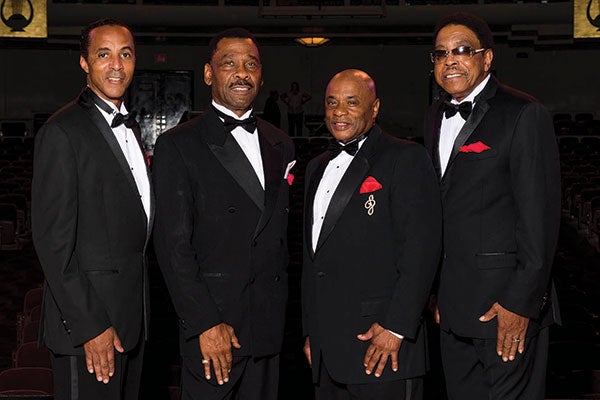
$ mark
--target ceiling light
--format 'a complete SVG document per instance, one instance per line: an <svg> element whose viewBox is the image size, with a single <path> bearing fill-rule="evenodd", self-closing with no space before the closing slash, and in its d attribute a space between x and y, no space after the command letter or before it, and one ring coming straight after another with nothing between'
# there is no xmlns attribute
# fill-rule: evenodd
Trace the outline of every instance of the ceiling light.
<svg viewBox="0 0 600 400"><path fill-rule="evenodd" d="M330 39L322 37L303 37L301 38L296 38L295 41L305 46L310 47L315 47L320 46L324 44L330 40Z"/></svg>

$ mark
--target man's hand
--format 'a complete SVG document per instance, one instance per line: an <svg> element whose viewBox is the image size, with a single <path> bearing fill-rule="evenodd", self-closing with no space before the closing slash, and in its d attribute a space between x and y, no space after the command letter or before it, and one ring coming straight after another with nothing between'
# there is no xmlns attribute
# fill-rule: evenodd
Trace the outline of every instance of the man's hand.
<svg viewBox="0 0 600 400"><path fill-rule="evenodd" d="M514 360L517 350L521 355L525 349L526 333L529 321L529 318L521 316L506 309L497 302L483 315L478 319L482 322L488 322L497 317L497 354L502 357L503 361L505 362Z"/></svg>
<svg viewBox="0 0 600 400"><path fill-rule="evenodd" d="M124 350L114 328L111 326L102 333L94 338L83 344L85 355L87 369L89 373L95 373L98 381L107 384L113 375L115 370L114 361L114 349L121 353L125 351Z"/></svg>
<svg viewBox="0 0 600 400"><path fill-rule="evenodd" d="M371 342L365 354L364 361L365 371L369 376L375 368L375 377L380 377L389 357L391 357L391 368L395 373L398 369L398 354L402 340L387 330L377 323L373 323L369 329L364 333L357 335L357 338L362 341L366 341L370 340Z"/></svg>
<svg viewBox="0 0 600 400"><path fill-rule="evenodd" d="M439 325L440 323L440 316L439 309L437 301L437 296L432 294L429 299L428 307L430 311L431 312L435 322Z"/></svg>
<svg viewBox="0 0 600 400"><path fill-rule="evenodd" d="M310 341L308 336L307 336L303 347L303 351L306 358L308 362L310 367L312 367L311 353L310 346Z"/></svg>
<svg viewBox="0 0 600 400"><path fill-rule="evenodd" d="M211 377L210 372L211 362L214 370L217 382L221 385L229 381L229 372L231 371L233 358L232 351L232 346L238 349L241 347L232 327L224 323L221 323L205 331L199 335L199 344L201 353L203 358L202 362L204 366L205 376L208 381Z"/></svg>

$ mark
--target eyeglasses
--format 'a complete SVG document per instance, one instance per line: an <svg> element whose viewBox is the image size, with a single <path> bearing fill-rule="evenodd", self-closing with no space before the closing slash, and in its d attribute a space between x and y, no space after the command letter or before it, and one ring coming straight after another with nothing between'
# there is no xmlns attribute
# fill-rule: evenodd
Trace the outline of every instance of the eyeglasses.
<svg viewBox="0 0 600 400"><path fill-rule="evenodd" d="M451 52L457 60L465 60L468 58L472 58L474 55L487 50L486 48L474 49L468 46L460 46L449 51L447 50L435 50L430 53L430 56L432 63L439 63L444 62Z"/></svg>

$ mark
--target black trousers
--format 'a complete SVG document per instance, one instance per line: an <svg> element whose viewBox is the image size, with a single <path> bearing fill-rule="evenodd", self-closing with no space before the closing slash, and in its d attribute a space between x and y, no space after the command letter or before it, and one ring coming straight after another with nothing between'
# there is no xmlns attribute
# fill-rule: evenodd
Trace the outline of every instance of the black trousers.
<svg viewBox="0 0 600 400"><path fill-rule="evenodd" d="M138 400L140 391L144 349L144 341L131 351L122 354L115 351L115 372L107 384L97 381L95 373L90 374L87 369L84 355L76 356L51 354L51 358L54 378L54 400Z"/></svg>
<svg viewBox="0 0 600 400"><path fill-rule="evenodd" d="M545 392L545 382L549 332L549 328L544 328L535 336L526 338L525 351L522 355L517 352L515 360L503 362L496 352L496 339L477 339L460 337L450 332L440 331L440 340L442 361L449 400L543 400Z"/></svg>
<svg viewBox="0 0 600 400"><path fill-rule="evenodd" d="M423 382L422 378L403 379L396 380L363 384L345 384L337 382L331 377L321 357L321 362L319 374L319 382L315 386L315 400L421 400L423 397ZM385 368L389 368L388 364Z"/></svg>
<svg viewBox="0 0 600 400"><path fill-rule="evenodd" d="M256 358L248 357L233 357L233 365L229 377L229 382L219 385L212 371L210 380L206 380L204 373L204 366L201 362L201 357L182 357L182 381L181 386L182 400L277 400L279 377L279 354L267 357Z"/></svg>

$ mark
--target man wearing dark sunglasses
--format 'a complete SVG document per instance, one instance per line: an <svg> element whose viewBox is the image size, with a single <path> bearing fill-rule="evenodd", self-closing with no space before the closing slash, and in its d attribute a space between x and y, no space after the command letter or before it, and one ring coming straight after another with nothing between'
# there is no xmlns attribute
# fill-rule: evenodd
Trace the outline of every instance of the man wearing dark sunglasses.
<svg viewBox="0 0 600 400"><path fill-rule="evenodd" d="M425 143L431 155L440 180L444 217L444 246L436 302L432 302L435 317L441 328L440 338L443 365L449 400L512 400L544 399L544 394L549 324L559 321L558 306L550 275L560 219L560 175L558 153L551 116L543 106L530 96L501 84L490 73L493 56L493 36L487 24L476 16L465 13L455 13L443 18L435 27L435 47L430 55L436 81L446 92L428 111L425 124Z"/></svg>

